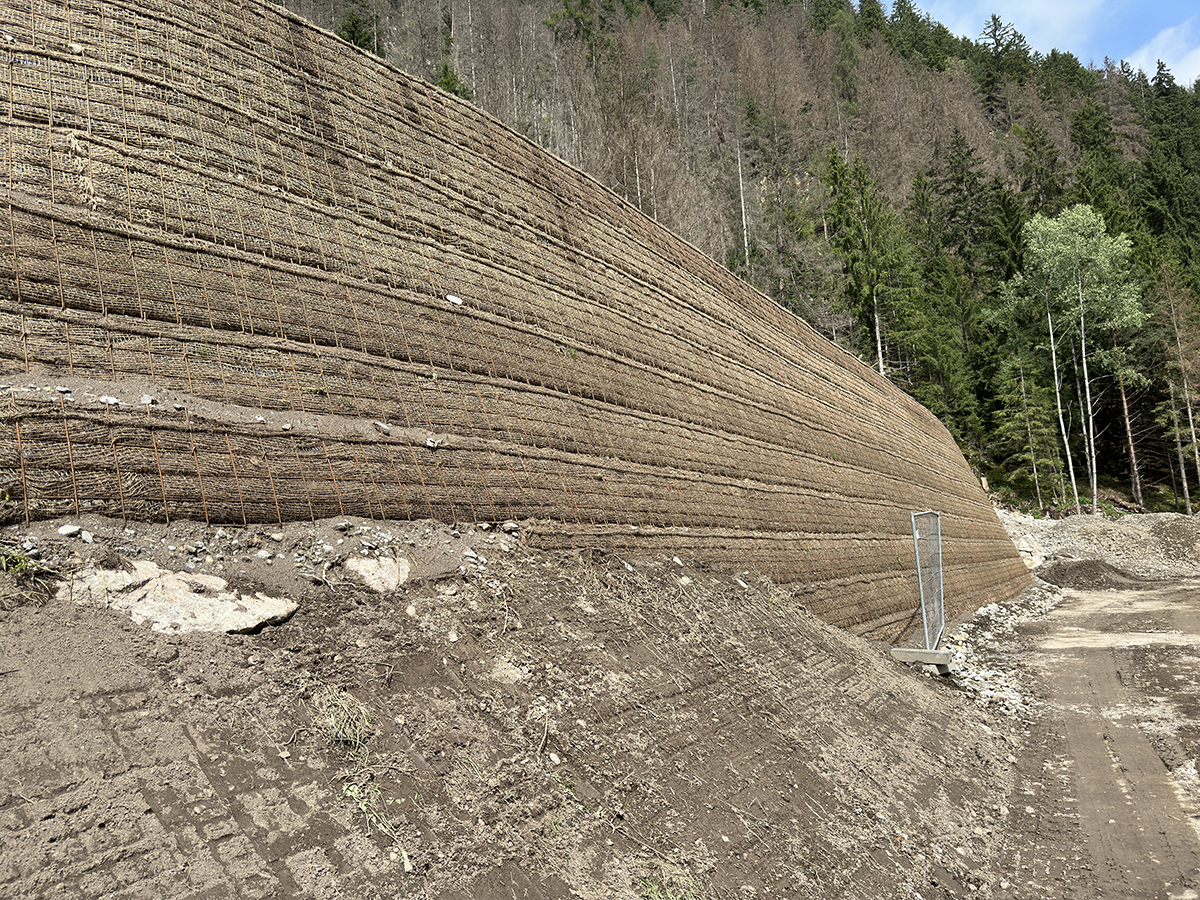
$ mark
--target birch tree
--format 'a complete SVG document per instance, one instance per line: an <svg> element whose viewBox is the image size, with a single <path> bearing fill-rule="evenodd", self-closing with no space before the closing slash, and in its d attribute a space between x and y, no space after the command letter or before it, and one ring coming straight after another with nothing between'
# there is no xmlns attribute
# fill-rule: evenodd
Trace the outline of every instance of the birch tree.
<svg viewBox="0 0 1200 900"><path fill-rule="evenodd" d="M1082 204L1071 207L1052 219L1038 214L1025 225L1025 272L1019 289L1044 301L1059 412L1060 428L1068 460L1071 452L1062 411L1062 377L1057 350L1058 338L1066 337L1075 347L1080 367L1078 398L1083 429L1083 447L1088 467L1092 512L1098 512L1098 461L1096 449L1096 418L1098 383L1101 378L1111 376L1124 386L1133 377L1119 336L1141 327L1146 317L1130 259L1131 245L1126 235L1107 235L1103 219L1090 207ZM1128 404L1124 404L1123 415L1131 451L1135 445ZM1136 452L1131 453L1131 463L1136 469Z"/></svg>

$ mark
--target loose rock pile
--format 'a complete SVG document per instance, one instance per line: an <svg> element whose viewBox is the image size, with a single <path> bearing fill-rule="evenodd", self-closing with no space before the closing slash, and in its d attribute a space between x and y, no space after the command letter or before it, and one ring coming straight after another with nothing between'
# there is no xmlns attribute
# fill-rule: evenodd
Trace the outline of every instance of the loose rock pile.
<svg viewBox="0 0 1200 900"><path fill-rule="evenodd" d="M990 604L982 608L968 621L962 623L944 639L945 648L954 652L951 665L957 683L968 691L982 707L1023 718L1041 705L1023 686L1018 673L990 667L984 663L984 658L994 659L1012 640L1017 626L1043 615L1053 609L1063 598L1062 589L1039 580L1035 585L1013 600L1003 604Z"/></svg>
<svg viewBox="0 0 1200 900"><path fill-rule="evenodd" d="M1197 518L1169 513L1130 515L1111 520L1088 515L1074 516L1059 520L1041 519L1017 512L1000 509L998 515L1031 569L1057 559L1103 559L1135 575L1156 578L1179 578L1200 577L1200 522Z"/></svg>
<svg viewBox="0 0 1200 900"><path fill-rule="evenodd" d="M0 528L0 547L10 547L46 570L73 576L63 582L66 590L79 598L102 596L101 605L127 609L136 617L159 619L146 613L145 600L167 582L179 602L189 602L188 595L216 597L229 590L231 596L256 598L264 590L273 597L289 598L286 612L273 606L264 610L258 624L241 622L228 628L215 619L210 631L240 631L286 617L300 599L322 588L355 583L385 594L404 584L453 575L487 576L493 559L511 552L520 539L520 526L514 522L453 526L431 522L378 522L352 517L266 526L218 526L186 521L163 524L119 521L91 515L70 519ZM159 630L175 631L176 612Z"/></svg>

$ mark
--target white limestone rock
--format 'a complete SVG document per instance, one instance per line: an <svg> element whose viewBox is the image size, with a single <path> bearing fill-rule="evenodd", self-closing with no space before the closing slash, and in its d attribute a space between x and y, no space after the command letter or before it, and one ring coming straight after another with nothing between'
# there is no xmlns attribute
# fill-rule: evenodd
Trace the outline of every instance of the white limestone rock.
<svg viewBox="0 0 1200 900"><path fill-rule="evenodd" d="M125 569L85 568L75 573L71 582L59 587L59 600L121 611L129 615L136 624L149 624L153 630L170 635L195 631L237 633L255 632L265 626L283 623L297 610L298 604L291 599L270 597L261 593L250 595L230 590L226 581L216 576L164 570L152 562L139 560L129 563Z"/></svg>
<svg viewBox="0 0 1200 900"><path fill-rule="evenodd" d="M356 581L381 594L390 593L406 582L411 570L411 565L407 559L401 557L396 559L363 557L352 557L345 562L344 568Z"/></svg>

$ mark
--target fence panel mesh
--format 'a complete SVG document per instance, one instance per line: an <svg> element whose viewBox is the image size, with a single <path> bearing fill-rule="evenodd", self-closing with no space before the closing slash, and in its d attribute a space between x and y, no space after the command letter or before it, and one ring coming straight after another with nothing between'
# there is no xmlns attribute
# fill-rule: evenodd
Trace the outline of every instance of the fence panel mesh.
<svg viewBox="0 0 1200 900"><path fill-rule="evenodd" d="M245 523L351 515L467 521L523 520L539 544L684 554L727 572L754 570L809 588L809 608L843 625L901 619L917 606L905 562L909 509L938 504L955 539L946 574L960 595L990 600L1021 590L1029 577L945 428L893 386L605 189L475 108L389 66L271 4L248 0L69 3L58 0L5 0L0 18L0 245L0 516L20 520L95 512L126 518Z"/></svg>
<svg viewBox="0 0 1200 900"><path fill-rule="evenodd" d="M936 512L912 513L912 531L917 567L925 645L925 649L936 649L944 631L945 615L941 526L941 515Z"/></svg>

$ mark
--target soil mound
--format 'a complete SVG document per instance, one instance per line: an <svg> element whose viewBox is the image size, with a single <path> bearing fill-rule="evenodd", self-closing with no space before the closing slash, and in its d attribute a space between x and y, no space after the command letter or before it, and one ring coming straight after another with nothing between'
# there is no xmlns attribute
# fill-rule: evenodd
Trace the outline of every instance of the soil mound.
<svg viewBox="0 0 1200 900"><path fill-rule="evenodd" d="M1123 573L1138 577L1192 579L1200 576L1200 519L1172 513L1122 515L1114 519L1089 515L1075 515L1059 520L1037 518L1011 510L998 509L997 513L1015 543L1032 566L1057 560L1108 560Z"/></svg>
<svg viewBox="0 0 1200 900"><path fill-rule="evenodd" d="M340 519L215 533L193 523L137 524L91 516L77 534L43 522L0 531L3 544L64 571L151 560L186 571L214 571L300 603L290 620L255 634L159 633L89 593L63 594L0 614L0 833L5 834L0 896L250 897L539 898L960 896L982 883L1013 784L1012 738L962 690L892 661L883 649L823 622L804 608L805 594L753 577L720 576L674 558L538 550L502 529ZM350 560L412 560L407 580L383 593L351 580Z"/></svg>
<svg viewBox="0 0 1200 900"><path fill-rule="evenodd" d="M1149 589L1156 586L1156 580L1132 574L1104 561L1091 559L1080 560L1058 560L1047 564L1038 569L1037 575L1045 581L1058 586L1076 589Z"/></svg>

